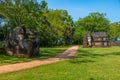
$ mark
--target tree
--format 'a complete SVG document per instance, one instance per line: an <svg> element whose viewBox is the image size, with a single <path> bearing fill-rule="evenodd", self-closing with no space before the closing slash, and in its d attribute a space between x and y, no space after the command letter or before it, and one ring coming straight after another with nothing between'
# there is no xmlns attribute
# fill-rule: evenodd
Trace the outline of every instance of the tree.
<svg viewBox="0 0 120 80"><path fill-rule="evenodd" d="M52 27L51 28L52 32L51 33L51 39L52 43L56 44L54 45L63 44L71 44L73 35L74 33L74 26L73 21L71 17L66 10L56 10L50 9L48 13L45 14Z"/></svg>
<svg viewBox="0 0 120 80"><path fill-rule="evenodd" d="M73 39L72 41L74 34L75 28L74 23L70 15L69 16L67 12L63 13L65 14L64 21L64 33L63 34L65 42L66 45L71 44L72 44L72 43Z"/></svg>
<svg viewBox="0 0 120 80"><path fill-rule="evenodd" d="M39 23L42 24L42 22L45 17L44 15L43 17L43 14L47 9L46 5L47 7L47 3L44 1L43 0L40 4L35 0L6 0L6 1L5 3L0 5L0 14L4 16L5 17L7 22L8 22L9 26L14 27L15 25L15 27L19 26L23 24L32 28L39 24Z"/></svg>
<svg viewBox="0 0 120 80"><path fill-rule="evenodd" d="M105 32L109 31L109 20L106 18L105 17L106 14L101 13L97 12L93 12L95 13L90 13L89 15L84 18L79 20L79 24L85 28L87 32L88 31L94 32L105 31Z"/></svg>
<svg viewBox="0 0 120 80"><path fill-rule="evenodd" d="M120 22L113 22L115 23L111 23L110 26L110 31L108 33L110 37L110 39L117 39L115 38L120 37Z"/></svg>
<svg viewBox="0 0 120 80"><path fill-rule="evenodd" d="M82 44L83 37L84 37L87 31L86 31L84 27L79 24L79 21L82 19L79 19L79 20L75 22L75 27L74 40L74 44Z"/></svg>

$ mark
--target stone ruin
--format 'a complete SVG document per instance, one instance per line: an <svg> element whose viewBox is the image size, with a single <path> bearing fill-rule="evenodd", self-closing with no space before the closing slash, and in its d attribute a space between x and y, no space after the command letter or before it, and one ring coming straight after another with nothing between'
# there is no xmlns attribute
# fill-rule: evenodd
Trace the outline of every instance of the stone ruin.
<svg viewBox="0 0 120 80"><path fill-rule="evenodd" d="M83 46L84 48L88 47L92 47L92 37L90 31L86 32L88 33L83 37Z"/></svg>
<svg viewBox="0 0 120 80"><path fill-rule="evenodd" d="M83 37L83 46L84 48L91 47L110 47L111 45L109 39L109 38L106 32L94 32L92 35L90 31L86 32L88 33Z"/></svg>
<svg viewBox="0 0 120 80"><path fill-rule="evenodd" d="M37 38L35 32L31 30L26 28L27 27L22 26L21 27L17 27L12 30L13 29L9 28L7 30L7 36L4 42L4 47L8 55L20 57L29 57L38 56L39 54L39 38Z"/></svg>

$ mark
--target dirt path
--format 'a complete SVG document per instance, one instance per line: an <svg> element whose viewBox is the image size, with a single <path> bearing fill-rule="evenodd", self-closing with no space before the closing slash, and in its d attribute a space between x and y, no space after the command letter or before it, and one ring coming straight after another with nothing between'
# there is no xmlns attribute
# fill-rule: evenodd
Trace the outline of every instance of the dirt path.
<svg viewBox="0 0 120 80"><path fill-rule="evenodd" d="M74 46L68 49L64 52L60 54L53 58L51 58L40 60L36 60L28 62L13 64L12 64L0 66L0 74L9 72L21 70L29 68L31 68L42 65L54 63L60 61L67 60L73 57L77 51L79 47L80 46Z"/></svg>

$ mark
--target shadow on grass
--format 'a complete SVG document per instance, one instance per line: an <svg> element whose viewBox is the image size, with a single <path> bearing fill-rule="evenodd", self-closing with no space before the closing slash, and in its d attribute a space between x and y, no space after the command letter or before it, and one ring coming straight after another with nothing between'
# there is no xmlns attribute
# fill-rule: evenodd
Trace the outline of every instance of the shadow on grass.
<svg viewBox="0 0 120 80"><path fill-rule="evenodd" d="M104 57L112 55L115 55L113 56L118 55L119 57L120 53L120 52L113 52L100 54L96 54L92 53L92 50L78 50L78 52L77 56L76 56L71 60L69 61L72 63L76 63L74 64L79 63L77 64L84 63L92 63L97 61L95 60L99 57ZM102 52L102 51L101 50L101 52Z"/></svg>
<svg viewBox="0 0 120 80"><path fill-rule="evenodd" d="M95 80L97 79L91 78L88 80Z"/></svg>
<svg viewBox="0 0 120 80"><path fill-rule="evenodd" d="M120 52L114 52L101 54L92 54L91 51L81 50L80 51L79 49L78 54L75 58L79 58L88 57L96 58L97 57L102 57L112 55L120 55ZM101 52L102 52L102 51L101 50Z"/></svg>
<svg viewBox="0 0 120 80"><path fill-rule="evenodd" d="M73 59L69 61L71 62L70 63L78 64L85 63L95 62L96 61L86 59L82 60L78 59Z"/></svg>

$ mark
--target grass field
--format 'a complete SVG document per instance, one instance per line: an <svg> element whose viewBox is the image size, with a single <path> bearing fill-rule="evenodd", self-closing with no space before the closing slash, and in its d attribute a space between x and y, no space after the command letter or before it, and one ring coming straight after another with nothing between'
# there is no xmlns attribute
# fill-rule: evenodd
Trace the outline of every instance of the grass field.
<svg viewBox="0 0 120 80"><path fill-rule="evenodd" d="M84 48L80 47L77 54L74 59L68 60L69 61L64 61L52 64L42 66L30 69L14 72L5 74L1 74L0 76L0 80L120 80L120 47L101 48Z"/></svg>
<svg viewBox="0 0 120 80"><path fill-rule="evenodd" d="M56 56L57 54L62 52L66 50L68 47L68 46L64 47L60 47L48 48L40 48L40 56L32 58L19 58L14 56L10 56L3 53L4 54L0 54L0 65L8 64L13 63L23 62L28 61L39 59L47 58Z"/></svg>

